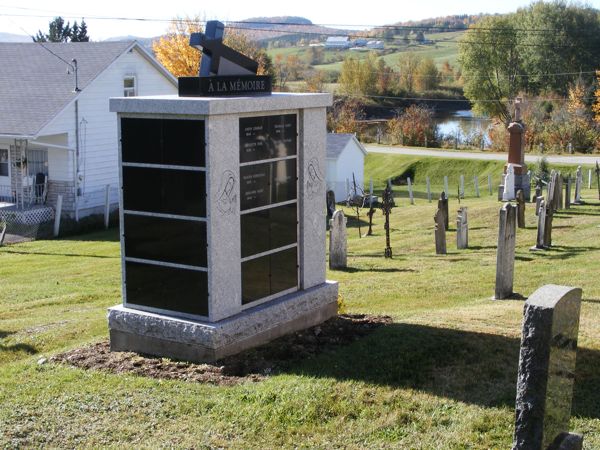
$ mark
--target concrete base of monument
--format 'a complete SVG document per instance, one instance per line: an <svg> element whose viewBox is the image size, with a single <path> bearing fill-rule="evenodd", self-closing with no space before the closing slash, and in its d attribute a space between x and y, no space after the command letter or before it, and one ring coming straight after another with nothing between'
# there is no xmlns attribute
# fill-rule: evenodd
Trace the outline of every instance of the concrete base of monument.
<svg viewBox="0 0 600 450"><path fill-rule="evenodd" d="M337 314L338 282L328 281L322 284L309 289L286 295L280 298L244 311L237 315L218 322L203 322L141 311L118 305L109 309L108 320L110 335L110 346L112 351L128 351L196 362L210 362L268 342L286 334L314 326L327 320Z"/></svg>

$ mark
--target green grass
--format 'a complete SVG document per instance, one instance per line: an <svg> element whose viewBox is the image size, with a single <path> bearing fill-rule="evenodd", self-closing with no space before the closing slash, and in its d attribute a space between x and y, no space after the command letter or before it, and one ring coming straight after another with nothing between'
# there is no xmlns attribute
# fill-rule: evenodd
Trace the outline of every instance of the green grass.
<svg viewBox="0 0 600 450"><path fill-rule="evenodd" d="M469 207L469 250L455 250L455 227L451 220L447 256L435 256L433 234L434 204L424 199L424 176L437 177L451 171L458 174L462 166L454 160L377 155L367 157L367 179L371 174L379 185L415 163L417 202L411 206L405 197L406 187L395 188L398 207L390 214L394 259L383 259L385 240L381 213L374 215L374 236L359 239L356 219L349 218L349 269L328 272L328 278L340 281L340 291L349 313L390 314L395 322L348 346L334 349L295 365L265 381L224 387L81 370L51 363L37 365L38 358L107 338L106 308L120 302L120 266L117 230L89 234L67 240L41 241L0 248L0 447L59 447L300 448L373 448L472 449L510 448L513 430L515 387L523 301L490 301L494 288L498 204L482 185L482 198L475 198L470 190L461 204ZM600 448L600 285L595 277L600 263L599 227L600 209L596 191L583 190L587 204L556 214L552 251L533 253L527 249L535 242L535 218L528 204L526 229L518 230L515 269L515 291L527 296L547 282L583 287L583 298L572 429L585 433L586 449ZM495 162L461 162L465 175L499 173ZM459 203L451 196L450 211L455 211Z"/></svg>

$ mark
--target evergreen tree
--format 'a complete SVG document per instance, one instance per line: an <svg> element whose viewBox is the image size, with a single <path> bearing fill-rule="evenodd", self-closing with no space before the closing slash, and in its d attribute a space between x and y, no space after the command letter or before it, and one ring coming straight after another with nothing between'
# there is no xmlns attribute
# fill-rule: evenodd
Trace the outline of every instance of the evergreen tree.
<svg viewBox="0 0 600 450"><path fill-rule="evenodd" d="M75 20L72 28L69 22L65 23L63 18L59 16L53 19L49 24L49 28L48 33L44 34L41 30L32 38L34 42L89 42L89 37L87 34L87 26L83 18L80 26Z"/></svg>

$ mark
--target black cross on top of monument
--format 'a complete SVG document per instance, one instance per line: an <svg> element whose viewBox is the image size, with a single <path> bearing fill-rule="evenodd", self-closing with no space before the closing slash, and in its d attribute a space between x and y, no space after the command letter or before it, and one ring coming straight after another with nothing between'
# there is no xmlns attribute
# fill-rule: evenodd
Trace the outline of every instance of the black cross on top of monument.
<svg viewBox="0 0 600 450"><path fill-rule="evenodd" d="M205 33L192 33L190 37L190 45L201 50L203 54L201 60L199 71L199 76L204 77L216 75L256 75L258 68L258 63L233 49L223 44L224 24L218 21L207 21L205 29Z"/></svg>

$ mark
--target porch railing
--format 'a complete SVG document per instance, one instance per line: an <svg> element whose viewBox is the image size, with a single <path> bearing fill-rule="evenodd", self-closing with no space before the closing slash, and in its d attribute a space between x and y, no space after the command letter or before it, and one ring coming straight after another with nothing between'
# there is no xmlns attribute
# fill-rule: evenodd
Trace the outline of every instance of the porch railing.
<svg viewBox="0 0 600 450"><path fill-rule="evenodd" d="M0 202L3 203L16 203L16 197L14 192L11 188L10 186L0 186Z"/></svg>

